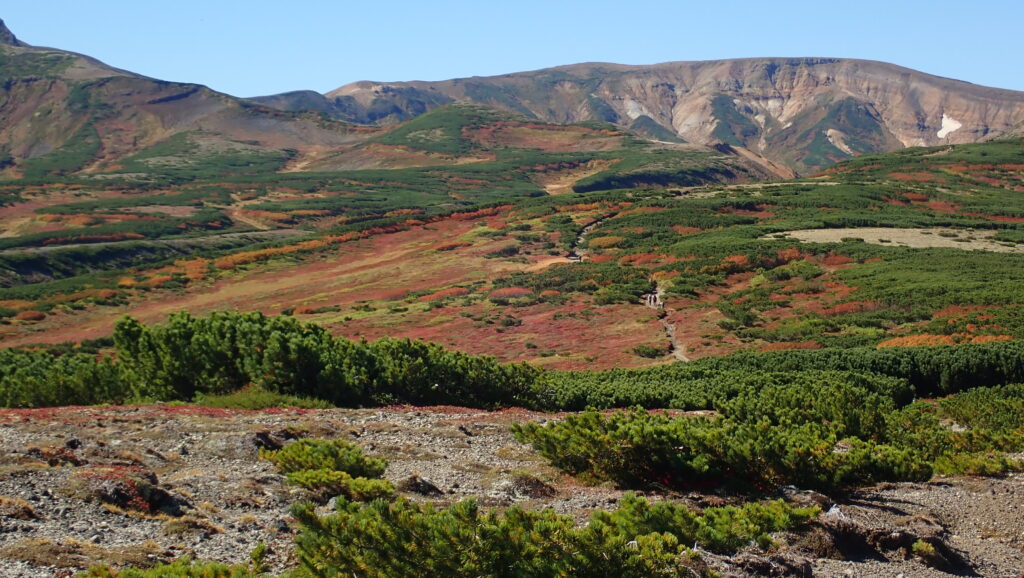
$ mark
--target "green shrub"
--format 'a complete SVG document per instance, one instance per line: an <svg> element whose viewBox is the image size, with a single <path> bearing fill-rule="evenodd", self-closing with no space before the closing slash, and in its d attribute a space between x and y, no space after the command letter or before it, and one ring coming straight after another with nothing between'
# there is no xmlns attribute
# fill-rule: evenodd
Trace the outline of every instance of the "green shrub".
<svg viewBox="0 0 1024 578"><path fill-rule="evenodd" d="M665 355L668 351L663 347L658 347L646 345L639 345L633 348L633 353L641 357L647 358L656 359Z"/></svg>
<svg viewBox="0 0 1024 578"><path fill-rule="evenodd" d="M365 456L359 446L343 440L318 440L306 439L297 441L277 451L261 450L260 457L274 463L282 473L288 474L308 470L331 470L346 473L352 477L378 478L383 475L387 464L384 459Z"/></svg>
<svg viewBox="0 0 1024 578"><path fill-rule="evenodd" d="M389 498L394 495L394 486L386 480L372 479L361 477L354 477L346 472L328 469L311 469L292 472L287 474L287 480L289 484L302 487L312 492L319 498L325 499L336 496L341 496L348 500L362 502L382 498Z"/></svg>
<svg viewBox="0 0 1024 578"><path fill-rule="evenodd" d="M684 506L667 502L652 504L641 498L626 494L616 512L596 512L587 524L579 528L571 517L548 511L530 512L514 507L502 513L482 513L471 499L440 510L401 499L390 502L379 500L363 505L339 501L336 514L318 516L312 504L297 504L292 511L303 527L296 539L297 555L304 569L316 576L340 576L357 575L369 577L432 576L475 577L479 576L584 577L608 576L611 568L618 577L687 576L710 574L696 556L681 544L696 544L717 552L730 553L751 543L768 544L768 533L790 528L814 516L817 510L794 508L781 502L722 508L709 508L697 515Z"/></svg>
<svg viewBox="0 0 1024 578"><path fill-rule="evenodd" d="M772 489L783 483L826 490L887 480L925 480L932 474L929 465L912 450L838 435L842 428L813 422L776 424L767 419L739 422L724 418L673 418L659 414L650 414L639 409L605 416L591 410L542 427L534 423L514 424L513 431L518 440L531 444L556 467L593 481L610 480L627 487L692 487L723 486L739 489Z"/></svg>
<svg viewBox="0 0 1024 578"><path fill-rule="evenodd" d="M93 567L88 570L77 575L80 578L257 578L262 574L248 565L236 565L230 566L215 562L200 562L185 558L168 564L161 564L149 569L128 568L119 570L106 565Z"/></svg>

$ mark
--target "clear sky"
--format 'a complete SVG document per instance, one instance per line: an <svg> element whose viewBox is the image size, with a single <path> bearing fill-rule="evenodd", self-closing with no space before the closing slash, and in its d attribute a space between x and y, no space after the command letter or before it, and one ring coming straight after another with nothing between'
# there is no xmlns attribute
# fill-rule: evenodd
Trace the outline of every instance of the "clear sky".
<svg viewBox="0 0 1024 578"><path fill-rule="evenodd" d="M750 1L746 0L608 1L523 0L506 2L439 0L316 1L210 0L12 0L0 6L0 17L23 42L84 53L117 67L164 80L195 82L238 96L254 96L303 89L325 92L356 80L434 80L479 75L493 75L589 61L646 64L669 61L768 56L817 56L862 58L890 62L929 73L995 87L1024 90L1023 42L1024 0L958 0Z"/></svg>

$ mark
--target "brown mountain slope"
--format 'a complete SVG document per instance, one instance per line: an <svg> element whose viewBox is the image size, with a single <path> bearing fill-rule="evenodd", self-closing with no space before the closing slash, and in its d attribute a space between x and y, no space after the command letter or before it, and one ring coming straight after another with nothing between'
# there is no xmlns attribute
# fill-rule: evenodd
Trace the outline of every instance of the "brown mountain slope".
<svg viewBox="0 0 1024 578"><path fill-rule="evenodd" d="M72 172L102 170L114 166L123 157L181 132L200 131L209 139L230 143L244 141L247 145L267 149L296 149L300 153L310 146L345 145L365 139L365 130L356 131L309 113L291 113L252 104L198 85L160 81L114 68L84 55L48 48L29 46L20 42L0 21L0 166L23 168L26 162L36 160L36 172L66 174Z"/></svg>
<svg viewBox="0 0 1024 578"><path fill-rule="evenodd" d="M861 153L896 150L908 146L974 142L1002 134L1024 120L1024 93L984 87L939 77L880 62L824 58L759 58L700 62L675 62L644 66L590 63L491 77L477 77L436 82L377 83L364 81L343 86L318 99L306 92L298 96L280 95L255 100L286 109L317 109L352 122L385 124L408 119L443 103L460 100L495 106L549 122L607 121L662 139L673 136L699 144L725 143L743 147L804 173Z"/></svg>
<svg viewBox="0 0 1024 578"><path fill-rule="evenodd" d="M593 150L588 136L576 133L585 129L556 126L504 128L477 143L452 127L521 119L523 115L485 114L479 118L463 118L463 113L438 111L442 119L421 117L419 125L396 127L390 131L331 120L330 116L345 116L321 95L311 92L294 92L267 99L268 105L243 100L193 84L166 82L120 70L83 55L55 49L30 46L21 42L0 22L0 175L33 179L118 173L118 178L153 179L153 172L183 170L191 177L242 172L326 171L454 165L494 160L493 147L535 149L545 153L606 151L621 147L625 141L618 137ZM420 102L417 90L388 92L394 102L386 106L372 105L357 111L372 118L394 118L399 110L419 116L452 99L441 97ZM789 173L755 156L732 155L742 174L789 177ZM582 149L571 143L579 137L589 142ZM715 152L691 144L687 151ZM682 146L672 142L654 144L658 147ZM677 141L670 133L664 139Z"/></svg>

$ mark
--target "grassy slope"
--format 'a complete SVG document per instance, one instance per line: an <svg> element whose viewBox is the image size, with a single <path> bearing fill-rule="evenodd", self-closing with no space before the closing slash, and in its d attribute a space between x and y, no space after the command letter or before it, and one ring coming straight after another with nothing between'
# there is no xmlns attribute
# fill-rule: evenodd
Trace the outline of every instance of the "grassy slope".
<svg viewBox="0 0 1024 578"><path fill-rule="evenodd" d="M271 312L294 310L351 337L404 335L442 341L453 347L563 367L641 365L653 362L633 352L668 351L669 341L657 311L636 304L641 293L656 285L665 293L664 322L674 326L678 346L694 358L740 349L872 345L901 336L946 343L1022 336L1012 264L1024 257L1000 254L965 255L956 249L916 249L851 242L811 245L776 237L788 230L827 227L945 227L992 230L1007 245L1024 238L1018 219L1024 215L1016 194L1024 161L1020 141L860 157L804 182L752 187L710 187L696 195L633 191L539 197L542 178L601 160L609 168L577 183L577 191L657 183L717 170L741 172L726 156L654 148L602 126L561 127L528 123L477 107L453 105L420 117L367 144L469 159L469 163L405 169L322 173L270 172L284 162L236 145L211 144L202 134L180 135L125 161L126 175L143 169L186 181L121 192L83 182L6 188L20 199L12 213L24 234L0 241L14 247L93 231L96 236L161 231L153 224L170 224L174 235L207 235L236 230L304 228L319 234L306 240L274 241L243 249L216 245L199 254L149 250L133 260L125 272L125 256L84 254L93 267L68 267L84 248L32 259L32 272L51 270L57 281L30 283L24 257L5 256L10 288L0 292L1 310L9 319L30 308L50 316L42 321L14 321L3 329L7 344L100 335L125 310L152 321L173 309L251 308ZM590 264L571 266L563 256L584 225L599 220L584 242ZM491 206L486 212L446 214Z"/></svg>

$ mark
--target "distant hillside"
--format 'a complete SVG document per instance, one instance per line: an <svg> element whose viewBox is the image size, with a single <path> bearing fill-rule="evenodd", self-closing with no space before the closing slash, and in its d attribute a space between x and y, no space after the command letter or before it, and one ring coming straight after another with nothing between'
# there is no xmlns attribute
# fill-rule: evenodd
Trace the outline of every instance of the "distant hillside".
<svg viewBox="0 0 1024 578"><path fill-rule="evenodd" d="M1003 134L1024 123L1024 93L984 87L938 77L881 62L823 58L757 58L700 62L676 62L647 66L590 63L490 77L477 77L436 82L358 82L341 87L322 96L306 92L253 99L286 110L319 110L341 120L370 124L387 124L410 119L441 104L457 100L489 105L547 122L568 123L593 120L612 123L662 141L674 138L705 145L722 143L744 148L805 173L862 153L898 150L905 147L976 142Z"/></svg>
<svg viewBox="0 0 1024 578"><path fill-rule="evenodd" d="M511 155L542 168L548 176L536 179L540 186L561 191L590 176L591 186L636 184L677 185L788 176L788 171L758 157L728 149L715 150L701 145L687 145L657 124L636 123L633 132L662 142L650 143L621 132L613 124L587 128L538 123L534 115L498 110L490 106L439 108L453 99L424 97L418 90L388 90L390 101L366 106L343 99L329 100L313 91L297 92L262 99L265 104L239 99L200 85L160 81L114 68L87 56L51 48L32 47L21 42L0 22L0 176L37 182L61 178L113 178L135 182L183 183L191 180L278 173L450 166L509 160ZM344 122L347 117L364 117L390 126L383 128ZM631 174L625 179L603 179L608 172ZM393 120L415 117L416 121L398 127ZM536 150L541 156L509 153L513 150ZM703 163L714 157L722 170ZM431 110L440 114L421 117Z"/></svg>
<svg viewBox="0 0 1024 578"><path fill-rule="evenodd" d="M294 151L317 145L344 145L366 138L340 123L309 113L289 113L251 103L194 84L165 82L113 68L87 56L49 48L31 47L19 41L0 21L0 168L15 169L14 174L35 178L84 172L88 173L116 168L124 158L172 136L187 132L201 133L204 141L217 150L243 150L280 156L287 149Z"/></svg>

